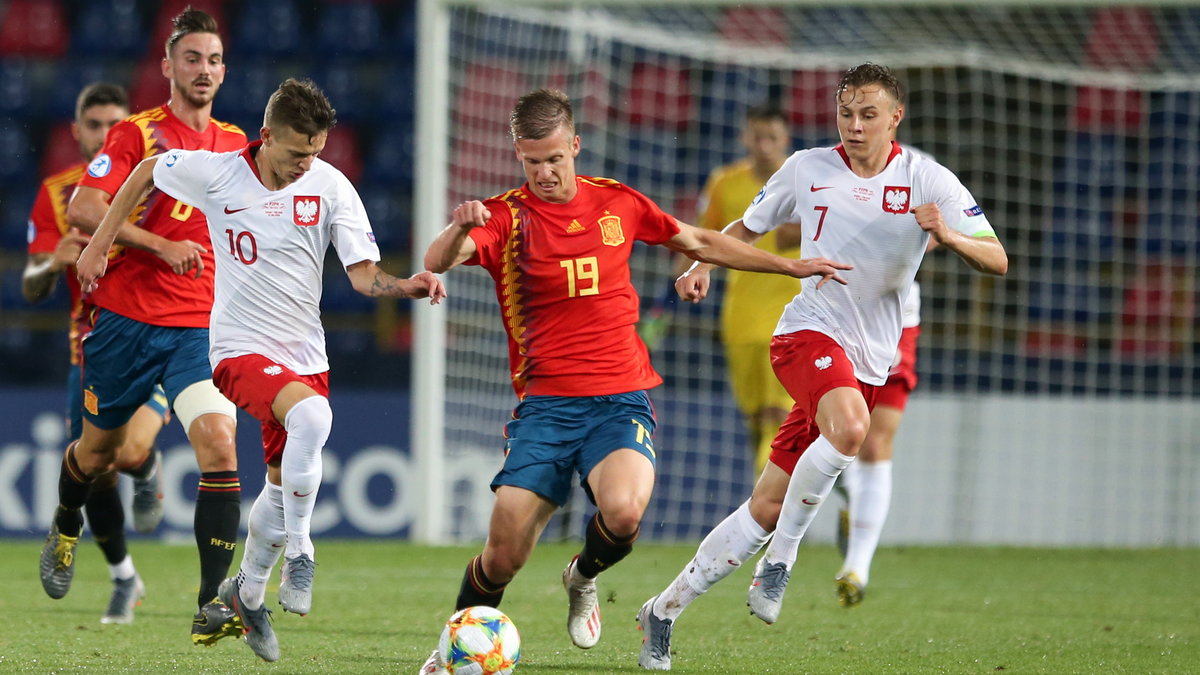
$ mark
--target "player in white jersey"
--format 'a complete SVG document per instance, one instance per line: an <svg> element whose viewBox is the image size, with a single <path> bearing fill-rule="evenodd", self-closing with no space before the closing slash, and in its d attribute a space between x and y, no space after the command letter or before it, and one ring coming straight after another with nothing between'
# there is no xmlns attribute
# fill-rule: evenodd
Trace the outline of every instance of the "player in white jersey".
<svg viewBox="0 0 1200 675"><path fill-rule="evenodd" d="M741 218L724 231L747 242L787 222L800 222L804 254L854 265L845 275L847 285L803 283L802 292L786 307L776 329L771 351L774 371L796 403L774 440L771 457L748 501L714 528L701 544L695 556L663 592L644 603L637 617L646 634L638 663L647 669L668 670L671 664L670 637L674 622L692 601L755 554L771 538L771 544L757 566L748 599L752 613L769 623L776 621L799 541L842 470L852 462L867 433L875 387L884 383L902 331L901 305L931 238L983 273L1005 274L1008 257L980 208L954 175L928 157L902 148L894 139L905 112L902 87L890 69L867 63L844 72L835 94L840 146L797 151L770 180ZM682 298L695 302L707 294L709 266L698 265L676 281Z"/></svg>
<svg viewBox="0 0 1200 675"><path fill-rule="evenodd" d="M239 574L221 584L219 597L242 618L246 640L257 655L270 662L279 658L279 647L264 606L267 580L281 553L285 556L278 599L285 610L306 615L311 607L315 551L310 536L310 521L321 476L320 453L331 429L332 413L328 400L328 363L319 311L325 250L332 243L356 291L372 297L430 298L436 304L446 295L439 277L426 271L402 281L378 268L379 253L365 209L354 187L341 172L319 158L336 115L325 95L311 82L288 79L268 99L260 141L230 153L175 150L143 161L117 194L109 214L133 207L126 193L139 196L152 185L181 202L193 205L206 215L217 259L215 300L212 312L210 356L218 389L261 422L268 478L249 515L249 530ZM83 278L85 288L100 274Z"/></svg>
<svg viewBox="0 0 1200 675"><path fill-rule="evenodd" d="M845 468L834 487L845 499L846 505L839 513L837 543L844 560L834 580L839 604L848 608L856 606L863 601L871 565L890 507L892 488L892 459L894 452L894 441L910 395L918 381L915 367L917 342L920 334L920 285L914 280L903 304L901 337L887 380L877 391L870 417L870 427L855 462Z"/></svg>

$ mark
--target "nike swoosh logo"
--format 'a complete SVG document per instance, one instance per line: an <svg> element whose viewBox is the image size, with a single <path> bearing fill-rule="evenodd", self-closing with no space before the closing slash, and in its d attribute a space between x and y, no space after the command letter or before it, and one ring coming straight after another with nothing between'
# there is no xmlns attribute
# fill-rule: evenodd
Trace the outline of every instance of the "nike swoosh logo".
<svg viewBox="0 0 1200 675"><path fill-rule="evenodd" d="M251 207L245 207L237 209L231 209L226 205L224 208L224 214L233 214L247 209Z"/></svg>
<svg viewBox="0 0 1200 675"><path fill-rule="evenodd" d="M312 494L312 491L309 492L304 494L301 494L297 491L293 491L293 494L295 497L302 498L306 497Z"/></svg>
<svg viewBox="0 0 1200 675"><path fill-rule="evenodd" d="M809 501L806 497L801 500L803 504L810 505L816 505L820 503L819 501Z"/></svg>
<svg viewBox="0 0 1200 675"><path fill-rule="evenodd" d="M828 189L831 189L835 186L830 186L816 187L815 184L810 184L810 191L815 192Z"/></svg>

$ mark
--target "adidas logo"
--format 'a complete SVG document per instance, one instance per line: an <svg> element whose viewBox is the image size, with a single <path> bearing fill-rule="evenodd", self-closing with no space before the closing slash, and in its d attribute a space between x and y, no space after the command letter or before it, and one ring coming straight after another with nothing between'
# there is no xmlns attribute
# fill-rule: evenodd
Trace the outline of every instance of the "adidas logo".
<svg viewBox="0 0 1200 675"><path fill-rule="evenodd" d="M566 229L566 233L575 233L580 232L586 229L583 225L580 224L577 220L573 220L570 225Z"/></svg>

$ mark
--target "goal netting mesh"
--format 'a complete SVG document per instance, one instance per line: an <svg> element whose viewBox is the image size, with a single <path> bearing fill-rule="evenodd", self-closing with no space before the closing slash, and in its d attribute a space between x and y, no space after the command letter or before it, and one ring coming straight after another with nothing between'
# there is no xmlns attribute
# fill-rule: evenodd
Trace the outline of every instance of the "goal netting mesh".
<svg viewBox="0 0 1200 675"><path fill-rule="evenodd" d="M685 222L694 222L700 190L711 169L742 156L739 135L746 107L774 100L790 115L795 148L837 143L832 88L842 69L868 60L889 65L901 74L911 93L899 140L928 152L956 172L981 203L1009 251L1011 268L1003 280L976 274L952 254L932 253L919 273L924 295L918 370L922 378L897 445L897 484L891 537L915 541L1136 543L1192 542L1200 538L1198 432L1197 263L1200 235L1200 8L1177 5L878 4L563 3L449 3L448 205L493 195L524 181L508 135L507 117L517 97L534 87L560 87L573 98L583 147L577 171L627 182ZM659 482L642 530L647 538L696 539L749 495L753 480L748 437L729 390L718 330L719 293L701 306L669 308L670 328L652 358L667 382L652 393L658 416ZM491 281L479 268L461 268L448 275L445 426L448 471L461 479L499 464L500 432L514 405L505 340ZM669 251L638 246L634 277L644 302L662 295L669 282ZM478 537L484 525L452 490L452 536ZM1076 534L1082 507L1097 524L1091 534ZM562 524L573 535L585 508Z"/></svg>

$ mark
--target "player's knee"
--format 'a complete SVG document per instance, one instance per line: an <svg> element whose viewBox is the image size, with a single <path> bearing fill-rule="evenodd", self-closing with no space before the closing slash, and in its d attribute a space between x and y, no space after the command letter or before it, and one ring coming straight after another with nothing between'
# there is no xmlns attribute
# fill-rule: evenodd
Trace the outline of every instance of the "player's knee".
<svg viewBox="0 0 1200 675"><path fill-rule="evenodd" d="M624 539L631 537L638 532L643 513L643 509L635 503L625 503L601 512L605 527L612 535Z"/></svg>
<svg viewBox="0 0 1200 675"><path fill-rule="evenodd" d="M236 445L236 427L232 419L222 414L206 414L199 417L192 423L189 438L194 448L201 471L233 471L237 468Z"/></svg>
<svg viewBox="0 0 1200 675"><path fill-rule="evenodd" d="M333 413L327 398L318 395L304 399L293 405L286 415L284 421L284 425L289 435L300 434L310 438L319 438L319 442L324 443L332 430Z"/></svg>
<svg viewBox="0 0 1200 675"><path fill-rule="evenodd" d="M827 440L832 444L837 451L846 456L857 456L867 437L869 428L869 419L860 419L852 417L835 426L835 430L826 435Z"/></svg>
<svg viewBox="0 0 1200 675"><path fill-rule="evenodd" d="M782 500L776 500L764 495L755 494L750 498L749 511L750 515L761 528L768 532L773 532L776 528L782 507Z"/></svg>
<svg viewBox="0 0 1200 675"><path fill-rule="evenodd" d="M489 555L484 555L484 572L490 581L497 584L505 584L513 579L528 560L529 552L520 550L516 547L503 545L494 546L489 543Z"/></svg>

